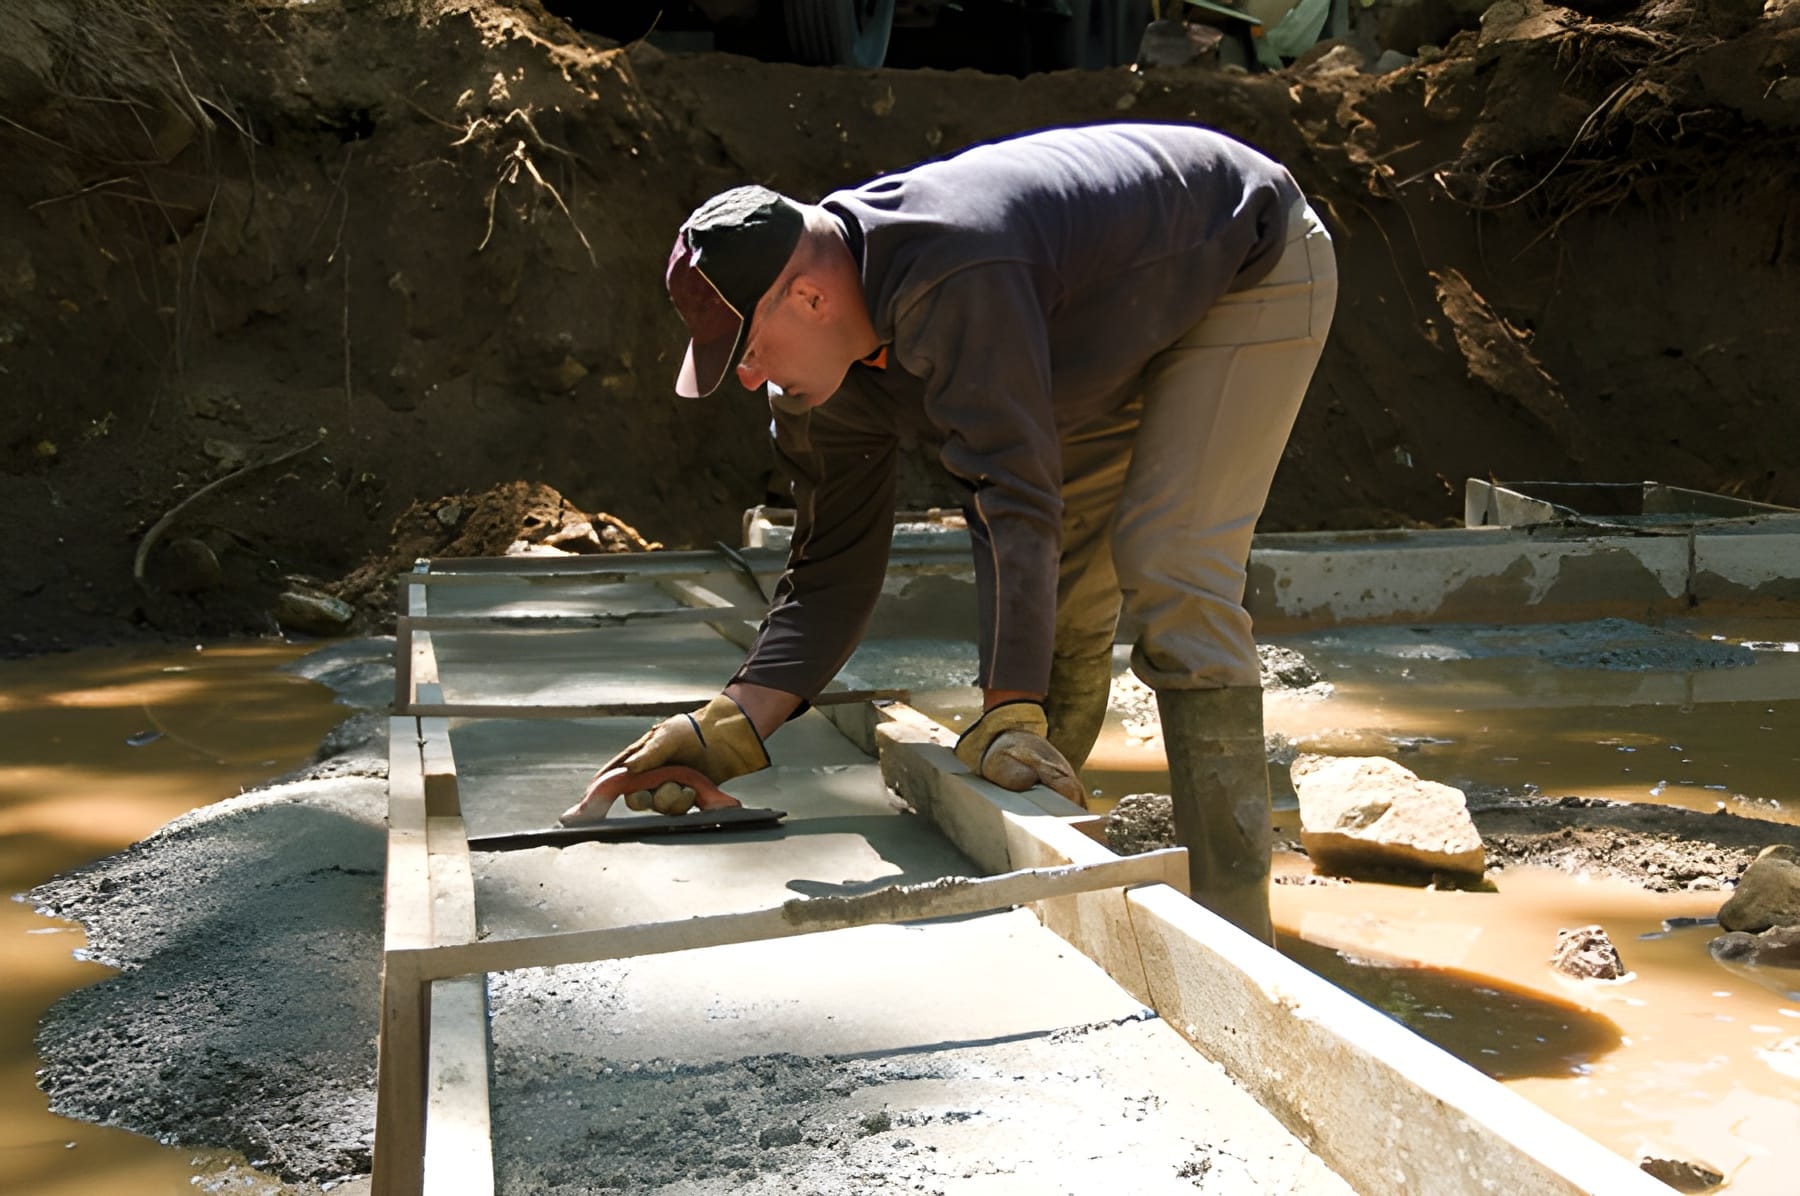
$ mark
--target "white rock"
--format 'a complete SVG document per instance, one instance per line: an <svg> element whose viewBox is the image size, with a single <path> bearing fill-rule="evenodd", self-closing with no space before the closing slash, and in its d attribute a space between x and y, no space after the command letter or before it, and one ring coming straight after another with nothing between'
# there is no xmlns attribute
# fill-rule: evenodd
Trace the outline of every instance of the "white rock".
<svg viewBox="0 0 1800 1196"><path fill-rule="evenodd" d="M1302 754L1289 768L1300 804L1302 845L1320 872L1345 873L1373 868L1452 873L1478 877L1485 871L1485 850L1467 810L1465 795L1454 787L1422 780L1400 764L1382 757L1335 757Z"/></svg>

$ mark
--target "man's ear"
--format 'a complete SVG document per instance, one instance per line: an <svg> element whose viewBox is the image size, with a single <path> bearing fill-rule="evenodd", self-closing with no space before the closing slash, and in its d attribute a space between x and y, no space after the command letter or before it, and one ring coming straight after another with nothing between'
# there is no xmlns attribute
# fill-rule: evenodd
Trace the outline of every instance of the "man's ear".
<svg viewBox="0 0 1800 1196"><path fill-rule="evenodd" d="M812 277L804 275L794 277L788 292L799 304L803 313L818 318L826 314L829 308L825 291Z"/></svg>

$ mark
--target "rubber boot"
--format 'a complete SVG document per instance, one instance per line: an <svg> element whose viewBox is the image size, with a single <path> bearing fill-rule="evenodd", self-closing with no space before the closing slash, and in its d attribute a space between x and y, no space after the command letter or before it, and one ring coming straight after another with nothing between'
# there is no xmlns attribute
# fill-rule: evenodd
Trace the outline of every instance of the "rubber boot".
<svg viewBox="0 0 1800 1196"><path fill-rule="evenodd" d="M1107 712L1112 678L1112 651L1109 643L1102 655L1053 658L1049 687L1044 703L1048 724L1048 739L1077 771L1081 769L1096 742Z"/></svg>
<svg viewBox="0 0 1800 1196"><path fill-rule="evenodd" d="M1188 849L1192 898L1265 943L1274 944L1268 888L1272 842L1270 796L1260 687L1238 687L1208 690L1158 690L1157 698L1170 777L1176 843Z"/></svg>

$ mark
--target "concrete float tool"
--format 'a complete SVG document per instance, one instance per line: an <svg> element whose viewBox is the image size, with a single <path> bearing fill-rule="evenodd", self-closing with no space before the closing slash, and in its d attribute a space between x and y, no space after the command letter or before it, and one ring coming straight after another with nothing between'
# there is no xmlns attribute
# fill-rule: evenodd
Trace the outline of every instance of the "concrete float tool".
<svg viewBox="0 0 1800 1196"><path fill-rule="evenodd" d="M634 774L619 766L597 778L594 797L563 815L560 825L488 833L469 837L471 851L500 851L599 840L612 841L698 832L755 829L777 825L786 815L786 811L745 807L697 770L679 765L669 765ZM645 812L623 817L607 817L618 798L627 792L652 791L669 782L687 787L695 793L695 806L679 816Z"/></svg>

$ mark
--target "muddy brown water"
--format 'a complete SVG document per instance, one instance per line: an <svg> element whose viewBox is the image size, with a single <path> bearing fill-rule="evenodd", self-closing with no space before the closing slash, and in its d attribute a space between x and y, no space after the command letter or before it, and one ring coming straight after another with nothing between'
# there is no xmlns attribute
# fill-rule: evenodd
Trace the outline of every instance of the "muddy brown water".
<svg viewBox="0 0 1800 1196"><path fill-rule="evenodd" d="M93 651L0 662L0 889L10 898L67 869L116 852L191 809L237 794L304 762L344 712L325 687L277 671L305 649L271 644ZM169 1147L130 1132L55 1116L33 1080L38 1063L34 1040L38 1018L64 993L115 975L113 969L83 958L86 941L79 924L39 915L21 901L0 903L0 1065L0 1192L51 1196L148 1195L214 1190L259 1194L285 1190L232 1154Z"/></svg>
<svg viewBox="0 0 1800 1196"><path fill-rule="evenodd" d="M1717 893L1652 894L1619 880L1578 879L1547 870L1514 867L1498 874L1494 893L1430 892L1388 885L1278 885L1273 889L1276 924L1306 945L1290 954L1627 1158L1647 1152L1705 1162L1729 1177L1732 1193L1791 1193L1800 1113L1793 1100L1800 1057L1788 1046L1800 1032L1800 992L1789 996L1715 964L1705 948L1717 928L1701 926L1666 931L1666 921L1712 916L1721 900ZM1564 980L1547 967L1558 929L1594 923L1604 926L1634 978L1611 983ZM1311 872L1304 860L1278 860L1278 873Z"/></svg>

